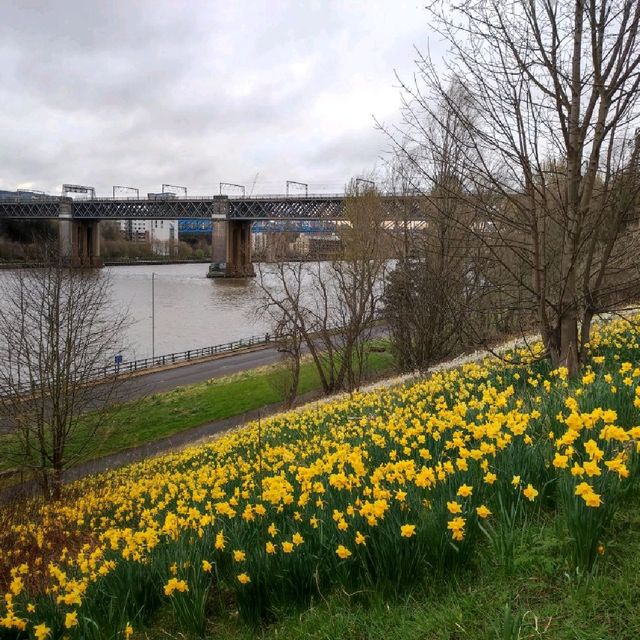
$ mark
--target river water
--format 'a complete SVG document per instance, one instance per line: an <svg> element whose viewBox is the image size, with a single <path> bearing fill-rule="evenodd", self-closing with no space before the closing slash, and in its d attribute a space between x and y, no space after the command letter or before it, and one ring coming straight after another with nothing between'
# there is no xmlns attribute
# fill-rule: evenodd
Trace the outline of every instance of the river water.
<svg viewBox="0 0 640 640"><path fill-rule="evenodd" d="M255 310L258 305L259 287L255 279L210 279L206 277L208 264L177 264L173 265L142 265L109 267L105 269L111 281L114 304L117 309L127 310L130 322L124 342L128 345L122 353L124 361L148 357L152 355L152 274L154 274L155 324L155 354L159 355L218 344L265 333L268 327L256 317Z"/></svg>
<svg viewBox="0 0 640 640"><path fill-rule="evenodd" d="M156 356L216 345L253 336L263 335L269 331L267 321L259 318L256 311L260 303L261 291L257 278L241 279L207 279L208 264L150 265L132 265L107 267L101 273L109 277L114 311L127 313L128 325L121 342L126 346L120 352L125 362L152 356L152 275L154 283L153 314L155 327L153 345ZM267 264L260 265L265 283L277 289L280 285L274 276L275 266ZM12 272L0 270L0 285L3 277L7 277ZM315 296L310 288L305 292L310 296Z"/></svg>

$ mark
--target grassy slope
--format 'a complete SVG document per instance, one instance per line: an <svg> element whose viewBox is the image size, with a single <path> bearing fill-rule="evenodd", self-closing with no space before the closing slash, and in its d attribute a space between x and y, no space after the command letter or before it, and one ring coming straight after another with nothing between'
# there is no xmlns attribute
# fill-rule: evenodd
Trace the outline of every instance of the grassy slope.
<svg viewBox="0 0 640 640"><path fill-rule="evenodd" d="M86 460L117 452L149 442L207 423L239 415L270 404L281 402L283 398L283 368L277 364L273 366L183 387L167 393L158 394L136 401L115 407L107 419L107 427L98 435L99 443L82 457ZM368 376L374 377L393 369L393 359L391 352L369 352L367 367ZM304 361L300 374L299 394L321 389L319 377L312 361ZM6 436L0 439L0 447L8 451L13 445L12 437ZM11 463L4 456L0 458L0 471L11 468Z"/></svg>
<svg viewBox="0 0 640 640"><path fill-rule="evenodd" d="M607 549L607 557L594 576L580 581L577 576L567 576L563 567L563 557L551 524L531 526L519 543L513 575L506 575L502 569L494 564L489 554L481 554L475 569L445 581L434 582L400 600L387 601L364 594L324 594L318 596L315 606L304 612L285 612L278 623L255 632L218 606L212 616L215 622L208 630L208 637L236 640L260 637L268 639L367 640L384 640L391 638L406 640L435 640L543 638L551 640L636 640L640 635L640 500L637 496L618 514L610 537L617 540L616 547ZM174 638L177 633L169 611L165 610L156 618L155 625L136 636L156 640Z"/></svg>

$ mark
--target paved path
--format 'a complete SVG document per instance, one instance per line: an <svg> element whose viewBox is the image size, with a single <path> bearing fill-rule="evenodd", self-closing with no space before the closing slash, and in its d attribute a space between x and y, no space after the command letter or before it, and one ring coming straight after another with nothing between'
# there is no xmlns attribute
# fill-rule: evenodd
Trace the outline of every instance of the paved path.
<svg viewBox="0 0 640 640"><path fill-rule="evenodd" d="M219 356L209 359L156 370L144 371L132 376L120 378L112 393L109 394L110 402L126 402L142 398L153 394L167 392L183 386L201 382L214 378L218 378L264 366L277 363L282 357L275 346L254 348L250 350ZM0 419L0 434L10 432L11 428L9 421ZM99 399L102 395L98 393L96 403L92 406L99 407L102 403Z"/></svg>
<svg viewBox="0 0 640 640"><path fill-rule="evenodd" d="M152 394L170 391L178 387L205 381L276 363L283 357L275 347L264 347L217 357L207 360L139 374L122 380L118 385L117 396L120 401L131 400Z"/></svg>
<svg viewBox="0 0 640 640"><path fill-rule="evenodd" d="M145 372L122 380L118 385L115 400L120 401L132 400L152 394L170 391L176 388L257 368L277 363L283 358L275 346L265 346L213 358L208 360L177 366L156 371ZM387 334L386 326L381 325L374 327L372 337L377 338Z"/></svg>

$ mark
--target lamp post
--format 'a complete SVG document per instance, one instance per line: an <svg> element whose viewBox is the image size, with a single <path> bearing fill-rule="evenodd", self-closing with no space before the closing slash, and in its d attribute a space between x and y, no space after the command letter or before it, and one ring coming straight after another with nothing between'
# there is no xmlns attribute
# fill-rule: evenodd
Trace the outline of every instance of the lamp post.
<svg viewBox="0 0 640 640"><path fill-rule="evenodd" d="M152 313L151 317L152 321L152 358L155 362L155 274L156 273L152 272L152 281L151 294L152 302Z"/></svg>

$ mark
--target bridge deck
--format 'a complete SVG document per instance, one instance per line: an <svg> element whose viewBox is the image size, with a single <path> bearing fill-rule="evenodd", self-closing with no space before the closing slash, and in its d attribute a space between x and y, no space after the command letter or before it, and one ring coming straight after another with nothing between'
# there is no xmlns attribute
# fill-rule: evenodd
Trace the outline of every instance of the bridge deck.
<svg viewBox="0 0 640 640"><path fill-rule="evenodd" d="M152 198L107 198L73 199L61 196L51 196L0 198L0 219L57 219L64 215L79 220L116 220L137 219L160 220L225 218L231 220L341 220L344 216L345 196L338 194L320 195L292 196L277 195L242 197L210 196L206 197L176 197L172 196ZM415 196L383 195L389 219L401 219L424 220L421 199Z"/></svg>
<svg viewBox="0 0 640 640"><path fill-rule="evenodd" d="M73 200L65 197L0 199L0 218L29 219L57 219L63 206L70 208L73 219L210 219L217 216L240 220L281 219L303 220L314 219L335 220L343 217L344 195L311 195L302 197L280 196L264 196L227 198L218 196L156 199L138 198L125 199L103 198Z"/></svg>

